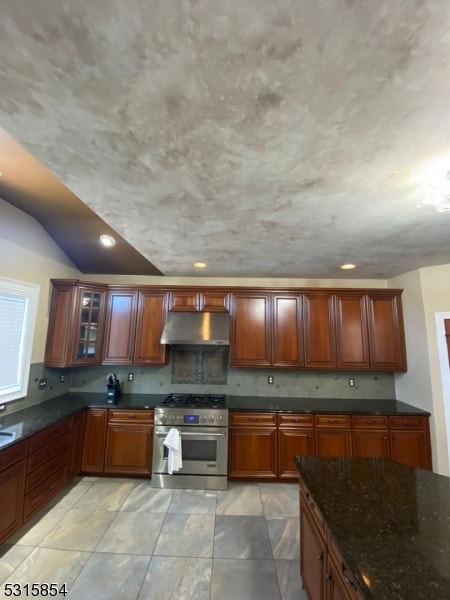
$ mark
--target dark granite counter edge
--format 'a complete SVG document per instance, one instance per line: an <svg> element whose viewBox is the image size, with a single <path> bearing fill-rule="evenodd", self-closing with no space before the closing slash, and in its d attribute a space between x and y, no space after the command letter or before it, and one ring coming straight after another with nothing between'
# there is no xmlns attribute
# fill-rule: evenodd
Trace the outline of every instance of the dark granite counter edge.
<svg viewBox="0 0 450 600"><path fill-rule="evenodd" d="M18 426L16 439L0 448L2 450L23 439L87 407L98 408L139 409L152 410L166 398L167 394L125 394L113 404L107 402L104 393L75 393L71 392L10 414L3 415L0 419L0 429ZM234 411L247 411L270 412L277 411L302 413L327 413L413 415L430 416L428 412L395 400L359 400L337 399L297 398L288 397L284 398L249 396L233 396L228 397L228 409Z"/></svg>

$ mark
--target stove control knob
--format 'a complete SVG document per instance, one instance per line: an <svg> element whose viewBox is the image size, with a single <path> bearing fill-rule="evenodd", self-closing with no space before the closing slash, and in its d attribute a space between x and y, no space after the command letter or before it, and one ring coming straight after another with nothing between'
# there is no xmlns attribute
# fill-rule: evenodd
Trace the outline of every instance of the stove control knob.
<svg viewBox="0 0 450 600"><path fill-rule="evenodd" d="M171 423L173 424L175 419L174 416L171 416Z"/></svg>
<svg viewBox="0 0 450 600"><path fill-rule="evenodd" d="M222 420L222 415L219 415L218 417L218 421L221 422Z"/></svg>
<svg viewBox="0 0 450 600"><path fill-rule="evenodd" d="M206 416L204 415L201 416L201 421L204 422L206 421Z"/></svg>
<svg viewBox="0 0 450 600"><path fill-rule="evenodd" d="M161 417L160 415L160 420L162 424L165 424L166 420L166 416L162 415Z"/></svg>
<svg viewBox="0 0 450 600"><path fill-rule="evenodd" d="M209 420L212 424L214 421L214 416L211 415L209 418Z"/></svg>

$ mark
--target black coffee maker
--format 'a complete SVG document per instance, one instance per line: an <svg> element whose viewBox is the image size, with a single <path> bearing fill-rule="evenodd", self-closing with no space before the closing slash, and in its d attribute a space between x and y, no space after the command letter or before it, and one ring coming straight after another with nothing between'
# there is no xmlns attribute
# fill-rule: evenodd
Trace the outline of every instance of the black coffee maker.
<svg viewBox="0 0 450 600"><path fill-rule="evenodd" d="M115 404L117 400L121 395L121 388L120 383L116 375L110 373L107 378L107 403L111 404Z"/></svg>

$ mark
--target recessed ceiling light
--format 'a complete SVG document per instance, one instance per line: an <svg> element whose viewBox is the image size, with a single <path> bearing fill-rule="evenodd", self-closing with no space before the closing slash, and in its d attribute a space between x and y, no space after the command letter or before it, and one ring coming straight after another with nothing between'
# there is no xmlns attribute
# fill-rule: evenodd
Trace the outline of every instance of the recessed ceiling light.
<svg viewBox="0 0 450 600"><path fill-rule="evenodd" d="M348 263L340 266L340 269L343 270L351 270L356 268L356 265L352 263Z"/></svg>
<svg viewBox="0 0 450 600"><path fill-rule="evenodd" d="M198 262L193 263L193 265L195 268L202 269L207 267L207 265L206 263L201 261L196 261Z"/></svg>
<svg viewBox="0 0 450 600"><path fill-rule="evenodd" d="M100 243L106 247L111 247L115 245L116 244L116 240L111 236L105 234L100 236Z"/></svg>

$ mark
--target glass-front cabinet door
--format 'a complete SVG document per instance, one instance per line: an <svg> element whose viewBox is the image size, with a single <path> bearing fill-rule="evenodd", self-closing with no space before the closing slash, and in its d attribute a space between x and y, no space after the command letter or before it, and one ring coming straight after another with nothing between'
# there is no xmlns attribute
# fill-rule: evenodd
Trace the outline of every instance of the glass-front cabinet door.
<svg viewBox="0 0 450 600"><path fill-rule="evenodd" d="M92 361L100 360L100 343L101 337L99 329L102 327L102 316L104 308L104 293L80 289L80 318L78 330L78 337L76 343L76 353L75 360Z"/></svg>

